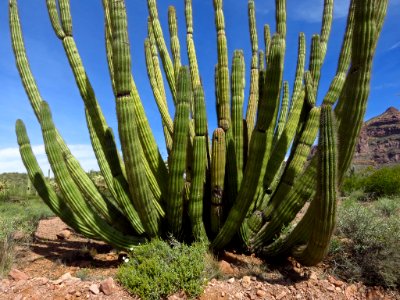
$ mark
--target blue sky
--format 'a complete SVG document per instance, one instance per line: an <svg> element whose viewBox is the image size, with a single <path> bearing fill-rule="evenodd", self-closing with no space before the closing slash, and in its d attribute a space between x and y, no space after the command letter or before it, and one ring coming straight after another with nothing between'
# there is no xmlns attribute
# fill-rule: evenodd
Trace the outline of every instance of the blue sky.
<svg viewBox="0 0 400 300"><path fill-rule="evenodd" d="M51 27L44 0L34 1L18 0L26 47L32 70L44 99L49 102L56 125L74 153L86 170L97 169L96 161L92 152L84 118L83 105L60 41L56 37ZM27 126L32 145L45 172L49 168L44 152L40 129L24 91L16 68L11 46L8 24L8 1L1 0L0 8L0 172L25 171L19 156L14 129L15 119L22 118ZM71 5L75 39L87 72L109 125L117 131L115 104L111 88L106 62L104 45L103 20L101 1L84 1L72 0ZM366 119L384 112L390 105L400 109L400 0L389 0L389 10L375 57L371 86L371 90ZM148 82L144 59L144 43L148 15L146 1L128 0L127 5L132 58L133 74L154 133L159 144L161 153L165 155L160 119ZM216 39L212 0L193 0L194 28L194 37L198 54L200 72L205 86L209 127L214 129L216 125L213 72L216 61ZM319 33L320 28L323 0L307 0L303 1L287 0L288 29L284 79L293 82L297 51L297 36L300 31L305 32L307 40L307 54L312 34ZM250 45L247 15L247 0L224 0L224 8L230 57L234 49L244 49L247 72L250 65ZM335 72L347 14L349 0L336 0L333 27L326 59L323 67L319 99L323 97ZM183 0L161 0L158 6L165 37L168 37L167 24L167 5L176 5L178 16L178 23L181 40L183 62L187 63L185 48L185 37ZM263 24L268 23L274 33L274 0L255 0L260 47L262 46L262 32ZM171 104L170 111L174 112Z"/></svg>

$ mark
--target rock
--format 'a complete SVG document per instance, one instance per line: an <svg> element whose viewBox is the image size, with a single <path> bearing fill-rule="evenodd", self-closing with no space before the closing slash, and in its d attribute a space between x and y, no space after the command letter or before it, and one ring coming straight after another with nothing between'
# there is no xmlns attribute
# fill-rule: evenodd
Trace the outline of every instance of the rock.
<svg viewBox="0 0 400 300"><path fill-rule="evenodd" d="M275 297L276 299L277 300L283 299L287 294L287 292L283 291L280 293Z"/></svg>
<svg viewBox="0 0 400 300"><path fill-rule="evenodd" d="M251 277L249 276L243 276L242 281L242 285L245 287L249 287L251 284Z"/></svg>
<svg viewBox="0 0 400 300"><path fill-rule="evenodd" d="M333 285L328 285L326 288L327 290L331 292L335 292L335 286Z"/></svg>
<svg viewBox="0 0 400 300"><path fill-rule="evenodd" d="M113 279L110 277L105 280L101 282L100 287L100 291L104 293L106 295L111 295L113 292L115 288L115 285Z"/></svg>
<svg viewBox="0 0 400 300"><path fill-rule="evenodd" d="M219 263L219 268L222 273L226 275L233 275L235 272L231 265L226 261L225 260L221 260Z"/></svg>
<svg viewBox="0 0 400 300"><path fill-rule="evenodd" d="M235 278L233 277L227 280L227 282L231 284L235 282Z"/></svg>
<svg viewBox="0 0 400 300"><path fill-rule="evenodd" d="M69 280L73 278L69 272L64 274L56 280L55 280L51 282L55 285L58 285L64 282L65 281Z"/></svg>
<svg viewBox="0 0 400 300"><path fill-rule="evenodd" d="M345 294L348 299L352 298L357 291L357 286L354 284L352 284L348 286L345 290Z"/></svg>
<svg viewBox="0 0 400 300"><path fill-rule="evenodd" d="M399 136L400 132L400 111L393 107L389 107L384 113L365 122L361 130L359 139L353 159L353 164L358 168L370 166L386 166L395 164L400 162L400 140Z"/></svg>
<svg viewBox="0 0 400 300"><path fill-rule="evenodd" d="M65 240L69 238L71 235L71 231L67 229L65 229L63 230L57 234L56 233L57 238L61 240Z"/></svg>
<svg viewBox="0 0 400 300"><path fill-rule="evenodd" d="M13 280L17 281L24 280L28 280L29 278L29 276L23 272L17 269L12 269L9 273L9 275Z"/></svg>
<svg viewBox="0 0 400 300"><path fill-rule="evenodd" d="M334 285L334 286L339 287L343 285L344 283L342 281L338 280L332 276L329 276L328 279L328 281Z"/></svg>
<svg viewBox="0 0 400 300"><path fill-rule="evenodd" d="M23 232L19 230L15 231L12 235L12 239L18 241L19 241L23 240L26 236L27 235Z"/></svg>
<svg viewBox="0 0 400 300"><path fill-rule="evenodd" d="M221 297L225 297L225 292L221 292L220 295Z"/></svg>
<svg viewBox="0 0 400 300"><path fill-rule="evenodd" d="M89 287L89 291L95 295L98 295L100 292L99 288L97 284L93 284Z"/></svg>
<svg viewBox="0 0 400 300"><path fill-rule="evenodd" d="M265 291L261 290L257 290L256 295L259 297L264 298L265 297L267 293Z"/></svg>

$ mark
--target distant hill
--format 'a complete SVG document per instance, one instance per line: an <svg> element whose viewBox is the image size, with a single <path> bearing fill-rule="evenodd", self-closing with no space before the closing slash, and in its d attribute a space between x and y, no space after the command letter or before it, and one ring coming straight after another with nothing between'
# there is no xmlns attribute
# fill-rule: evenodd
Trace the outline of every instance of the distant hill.
<svg viewBox="0 0 400 300"><path fill-rule="evenodd" d="M384 113L365 122L362 128L358 144L357 144L353 160L353 166L357 169L361 169L368 166L377 167L390 166L400 162L400 111L393 107L389 107Z"/></svg>

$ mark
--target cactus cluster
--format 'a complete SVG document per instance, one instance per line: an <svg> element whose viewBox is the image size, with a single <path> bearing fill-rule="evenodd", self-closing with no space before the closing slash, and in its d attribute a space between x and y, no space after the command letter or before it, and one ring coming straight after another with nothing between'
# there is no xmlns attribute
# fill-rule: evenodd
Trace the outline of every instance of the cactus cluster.
<svg viewBox="0 0 400 300"><path fill-rule="evenodd" d="M249 96L245 95L245 79L246 69L243 51L235 50L230 68L222 0L213 0L215 17L218 59L215 68L215 91L218 126L209 137L205 96L197 63L191 0L185 0L186 41L189 66L182 66L175 7L168 10L170 52L159 20L156 0L148 0L148 35L144 45L148 77L160 113L168 155L167 164L161 155L145 114L132 72L126 8L123 0L103 0L106 50L111 81L115 97L122 157L117 149L113 131L107 124L97 100L74 40L69 0L46 0L51 23L63 46L85 106L85 114L93 148L108 191L107 196L102 193L73 156L54 125L48 104L42 99L29 66L24 46L16 0L9 0L10 27L16 62L25 90L42 129L46 150L60 193L55 192L43 174L33 154L23 121L17 120L16 130L22 158L33 184L41 197L56 214L78 232L88 237L100 239L118 248L129 248L152 238L172 235L177 239L189 242L193 240L208 242L215 251L230 244L272 257L292 255L306 265L316 264L324 258L335 225L336 191L350 162L366 109L373 56L387 7L388 0L352 0L336 73L322 102L317 99L322 66L326 55L333 14L333 0L325 0L320 34L313 35L306 68L306 36L299 33L297 67L291 93L288 81L283 80L286 43L286 0L276 0L276 33L271 35L269 26L265 24L263 50L259 49L254 0L248 0L248 8L251 55ZM293 223L296 215L308 200L309 208L298 224ZM169 89L175 108L174 118L169 112L166 88ZM318 153L309 160L310 152L318 135ZM292 229L282 235L282 229L290 225Z"/></svg>

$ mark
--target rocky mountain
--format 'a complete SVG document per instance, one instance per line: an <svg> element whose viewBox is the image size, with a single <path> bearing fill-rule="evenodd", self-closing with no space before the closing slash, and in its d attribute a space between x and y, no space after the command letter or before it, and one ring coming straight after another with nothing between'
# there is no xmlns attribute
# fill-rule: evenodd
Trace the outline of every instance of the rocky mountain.
<svg viewBox="0 0 400 300"><path fill-rule="evenodd" d="M374 167L389 166L400 162L400 111L393 107L389 107L384 113L365 122L361 131L359 141L356 147L353 163L354 167L358 169L370 166Z"/></svg>

